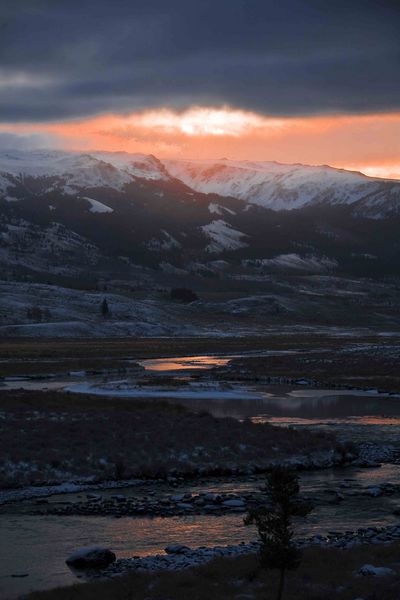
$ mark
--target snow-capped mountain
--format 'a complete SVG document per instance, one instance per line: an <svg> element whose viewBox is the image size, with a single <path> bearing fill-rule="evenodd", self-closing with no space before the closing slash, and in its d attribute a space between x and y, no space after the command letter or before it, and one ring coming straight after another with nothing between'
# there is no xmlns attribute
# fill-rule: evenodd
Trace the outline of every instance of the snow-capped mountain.
<svg viewBox="0 0 400 600"><path fill-rule="evenodd" d="M357 210L362 214L377 218L391 214L400 212L400 182L371 178L360 173L324 166L293 165L268 162L237 161L222 159L218 160L166 160L164 163L169 173L196 191L234 197L275 211L297 209L316 204L340 204L357 205Z"/></svg>
<svg viewBox="0 0 400 600"><path fill-rule="evenodd" d="M110 164L117 169L134 177L156 180L169 180L170 176L166 169L160 161L152 155L136 154L132 154L124 152L103 152L92 153L91 156L103 162Z"/></svg>
<svg viewBox="0 0 400 600"><path fill-rule="evenodd" d="M161 161L153 156L119 153L17 152L0 152L0 335L88 336L93 335L159 335L209 333L233 331L265 333L267 324L352 323L370 326L373 322L390 327L399 323L398 303L400 252L399 182L371 179L362 175L324 167L224 161ZM202 301L184 308L170 301L169 291L172 287L193 289ZM106 322L99 318L99 306L106 293L113 316Z"/></svg>
<svg viewBox="0 0 400 600"><path fill-rule="evenodd" d="M128 279L136 268L150 269L169 275L196 277L215 277L262 278L277 270L314 273L341 270L348 273L397 274L399 266L400 182L368 178L362 174L323 167L237 161L161 161L150 155L98 152L84 154L56 151L0 152L0 270L10 278L43 274L61 277L99 278L117 274Z"/></svg>
<svg viewBox="0 0 400 600"><path fill-rule="evenodd" d="M90 154L70 153L59 151L9 151L0 154L0 195L11 201L16 199L13 195L13 189L21 185L25 186L27 194L32 190L32 183L40 184L40 191L45 193L56 189L66 194L72 195L83 189L104 187L117 190L121 190L135 178L163 180L170 178L161 162L151 155L132 155L125 153L107 153L99 152Z"/></svg>
<svg viewBox="0 0 400 600"><path fill-rule="evenodd" d="M12 191L22 186L26 193L46 193L56 190L68 195L73 195L83 190L93 188L108 188L121 191L128 185L140 179L157 182L167 182L176 179L197 192L235 198L251 204L276 211L298 209L315 205L350 205L359 216L382 218L400 213L400 182L368 177L360 173L324 166L293 165L270 162L219 160L160 160L151 155L116 152L71 153L59 151L8 151L0 154L0 196L10 201L18 199ZM211 204L209 208L218 214L218 204Z"/></svg>

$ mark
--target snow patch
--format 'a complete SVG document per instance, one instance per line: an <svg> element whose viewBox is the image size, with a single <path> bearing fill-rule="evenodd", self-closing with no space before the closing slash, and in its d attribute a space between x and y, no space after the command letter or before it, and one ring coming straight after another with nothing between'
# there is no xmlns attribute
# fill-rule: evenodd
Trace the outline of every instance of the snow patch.
<svg viewBox="0 0 400 600"><path fill-rule="evenodd" d="M90 203L90 207L89 211L93 213L110 213L114 212L113 209L106 205L96 200L92 199L88 197L84 197L84 200L88 201Z"/></svg>
<svg viewBox="0 0 400 600"><path fill-rule="evenodd" d="M162 271L169 274L176 275L187 275L188 271L185 270L177 267L167 262L163 261L159 265Z"/></svg>
<svg viewBox="0 0 400 600"><path fill-rule="evenodd" d="M230 214L231 215L236 215L235 211L232 210L217 203L211 203L208 205L208 209L211 214L223 215L224 211Z"/></svg>
<svg viewBox="0 0 400 600"><path fill-rule="evenodd" d="M273 258L254 259L241 261L243 265L249 267L254 267L262 270L270 268L287 269L304 271L319 272L330 270L337 267L337 261L326 257L318 257L314 255L303 257L295 253L279 255Z"/></svg>
<svg viewBox="0 0 400 600"><path fill-rule="evenodd" d="M147 244L148 248L153 251L162 251L175 249L181 247L181 245L167 230L161 229L162 238L152 238Z"/></svg>
<svg viewBox="0 0 400 600"><path fill-rule="evenodd" d="M236 250L247 246L248 244L242 241L247 235L233 228L233 227L223 220L219 219L213 221L207 225L201 227L203 232L211 241L206 247L206 251L210 253L219 253L228 250Z"/></svg>

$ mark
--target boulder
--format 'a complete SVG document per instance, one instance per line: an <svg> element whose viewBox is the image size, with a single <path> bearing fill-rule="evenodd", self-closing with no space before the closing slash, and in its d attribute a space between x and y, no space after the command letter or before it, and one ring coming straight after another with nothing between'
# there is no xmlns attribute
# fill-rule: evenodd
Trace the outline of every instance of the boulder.
<svg viewBox="0 0 400 600"><path fill-rule="evenodd" d="M229 508L245 508L245 504L242 500L238 499L231 499L223 502L223 506Z"/></svg>
<svg viewBox="0 0 400 600"><path fill-rule="evenodd" d="M185 494L177 494L170 496L171 503L172 502L182 502L184 500L185 496Z"/></svg>
<svg viewBox="0 0 400 600"><path fill-rule="evenodd" d="M207 512L219 511L220 510L220 506L219 505L211 504L207 504L204 506L204 510Z"/></svg>
<svg viewBox="0 0 400 600"><path fill-rule="evenodd" d="M182 502L178 502L176 505L176 507L182 510L187 510L192 511L193 509L192 505L188 503Z"/></svg>
<svg viewBox="0 0 400 600"><path fill-rule="evenodd" d="M207 502L219 502L221 498L219 494L209 492L204 494L204 498L206 501Z"/></svg>
<svg viewBox="0 0 400 600"><path fill-rule="evenodd" d="M365 564L357 571L357 575L368 576L368 575L376 577L382 577L395 575L395 571L393 569L386 567L377 567L369 564Z"/></svg>
<svg viewBox="0 0 400 600"><path fill-rule="evenodd" d="M82 548L74 552L66 560L66 562L69 566L80 569L91 568L103 568L114 562L116 559L116 555L110 550L106 548L92 546L94 547L88 547Z"/></svg>
<svg viewBox="0 0 400 600"><path fill-rule="evenodd" d="M167 554L183 554L188 551L190 550L190 548L182 544L170 544L164 549Z"/></svg>

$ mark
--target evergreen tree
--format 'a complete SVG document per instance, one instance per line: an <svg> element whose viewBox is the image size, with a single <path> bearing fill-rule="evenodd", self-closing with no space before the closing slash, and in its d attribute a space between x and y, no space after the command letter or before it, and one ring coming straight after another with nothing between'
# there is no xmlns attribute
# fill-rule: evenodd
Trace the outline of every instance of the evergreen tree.
<svg viewBox="0 0 400 600"><path fill-rule="evenodd" d="M277 600L281 600L283 593L286 570L297 569L301 560L301 552L293 545L292 516L306 516L312 509L310 504L300 500L298 477L294 472L284 468L275 468L267 477L266 487L270 502L269 505L256 508L245 517L245 524L255 523L261 543L259 558L259 566L264 569L278 569L280 573Z"/></svg>
<svg viewBox="0 0 400 600"><path fill-rule="evenodd" d="M101 313L103 317L108 317L110 314L110 312L107 300L104 298L101 304Z"/></svg>

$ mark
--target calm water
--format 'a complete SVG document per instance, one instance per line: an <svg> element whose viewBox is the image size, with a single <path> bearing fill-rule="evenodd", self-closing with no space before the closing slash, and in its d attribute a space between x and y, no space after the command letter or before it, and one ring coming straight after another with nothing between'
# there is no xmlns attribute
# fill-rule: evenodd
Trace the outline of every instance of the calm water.
<svg viewBox="0 0 400 600"><path fill-rule="evenodd" d="M229 362L230 357L221 357L209 355L200 355L196 356L190 356L174 358L146 359L148 360L138 361L145 369L149 371L164 372L175 371L192 370L209 369L213 367L224 366Z"/></svg>
<svg viewBox="0 0 400 600"><path fill-rule="evenodd" d="M272 419L283 424L291 419L296 422L305 424L309 422L324 422L337 419L352 420L362 417L369 417L369 424L378 424L384 421L395 426L400 415L400 396L392 396L378 393L374 391L319 389L297 386L273 385L244 386L239 384L219 383L211 381L201 382L191 378L191 374L227 364L232 356L199 355L173 358L162 358L139 361L147 373L147 385L138 385L136 378L109 376L88 378L84 373L46 379L34 380L19 378L7 378L0 389L13 389L54 390L67 388L76 392L89 391L93 393L123 397L166 398L180 402L196 410L207 410L217 416L230 416L238 418ZM158 375L169 375L176 383L169 385L158 385Z"/></svg>
<svg viewBox="0 0 400 600"><path fill-rule="evenodd" d="M16 517L0 516L1 537L0 542L0 599L15 598L31 590L44 589L71 584L79 581L65 564L66 557L79 547L93 545L102 545L112 548L120 558L161 552L167 544L177 541L193 546L210 545L223 545L231 541L237 542L252 539L252 532L244 528L241 519L234 517L220 519L201 516L163 519L125 518L120 519L101 517L59 517L51 516L39 517L26 515ZM23 578L14 578L11 574L29 574Z"/></svg>

